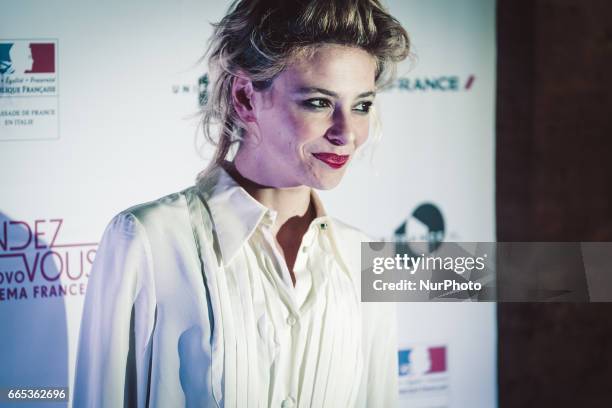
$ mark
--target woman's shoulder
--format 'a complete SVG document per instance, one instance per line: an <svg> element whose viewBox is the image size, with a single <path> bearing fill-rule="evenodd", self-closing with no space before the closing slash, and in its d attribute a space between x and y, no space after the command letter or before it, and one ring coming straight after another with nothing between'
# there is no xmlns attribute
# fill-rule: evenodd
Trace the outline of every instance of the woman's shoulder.
<svg viewBox="0 0 612 408"><path fill-rule="evenodd" d="M375 241L373 238L360 229L335 217L330 217L332 221L334 227L334 231L338 236L339 239L346 242L357 243Z"/></svg>
<svg viewBox="0 0 612 408"><path fill-rule="evenodd" d="M193 186L177 192L172 193L150 201L137 204L129 207L117 213L112 218L107 227L107 230L111 230L127 235L133 235L143 231L146 235L155 234L167 234L177 230L185 230L185 228L190 228L190 216L188 208L188 201L191 196L195 194Z"/></svg>
<svg viewBox="0 0 612 408"><path fill-rule="evenodd" d="M354 274L358 275L360 268L362 243L372 241L371 237L360 229L335 217L329 217L332 226L330 227L333 236L333 240L342 258L352 272Z"/></svg>

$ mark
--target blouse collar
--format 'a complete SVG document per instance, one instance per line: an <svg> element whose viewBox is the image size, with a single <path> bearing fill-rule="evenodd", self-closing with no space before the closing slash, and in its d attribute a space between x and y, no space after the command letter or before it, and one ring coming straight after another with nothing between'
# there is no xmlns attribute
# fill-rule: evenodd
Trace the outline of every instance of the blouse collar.
<svg viewBox="0 0 612 408"><path fill-rule="evenodd" d="M240 186L222 166L216 166L197 181L197 187L209 210L221 251L223 264L227 266L261 223L273 222L276 216L276 211L265 206L250 195L244 188ZM309 229L316 228L323 230L329 230L329 235L335 247L334 236L335 227L332 218L328 216L316 191L311 188L311 198L315 207L316 218L312 222Z"/></svg>

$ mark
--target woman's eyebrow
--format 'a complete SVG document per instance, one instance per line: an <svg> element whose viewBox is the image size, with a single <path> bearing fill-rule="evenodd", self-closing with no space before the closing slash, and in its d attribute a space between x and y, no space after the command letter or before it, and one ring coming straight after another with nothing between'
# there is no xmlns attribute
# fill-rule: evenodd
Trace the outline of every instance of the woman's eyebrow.
<svg viewBox="0 0 612 408"><path fill-rule="evenodd" d="M316 93L320 93L331 97L338 98L338 94L332 91L323 88L315 87L301 87L297 89L297 93L303 94ZM374 96L377 94L373 91L367 91L357 95L357 98L362 98L370 96Z"/></svg>

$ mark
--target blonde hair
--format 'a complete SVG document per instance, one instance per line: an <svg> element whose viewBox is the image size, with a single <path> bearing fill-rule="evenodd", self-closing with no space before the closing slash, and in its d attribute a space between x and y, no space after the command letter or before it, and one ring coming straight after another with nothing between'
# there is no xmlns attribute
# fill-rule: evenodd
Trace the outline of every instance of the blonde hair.
<svg viewBox="0 0 612 408"><path fill-rule="evenodd" d="M385 87L394 78L397 63L408 56L410 45L408 34L398 21L390 15L378 0L236 0L230 6L228 12L219 23L213 24L214 30L208 47L210 87L207 100L203 108L203 134L216 148L211 164L200 176L226 159L232 146L243 139L245 127L234 109L231 96L233 78L240 72L249 76L257 91L268 89L277 75L282 72L291 59L312 52L319 44L330 43L358 47L366 51L376 58L377 66L375 77L377 88Z"/></svg>

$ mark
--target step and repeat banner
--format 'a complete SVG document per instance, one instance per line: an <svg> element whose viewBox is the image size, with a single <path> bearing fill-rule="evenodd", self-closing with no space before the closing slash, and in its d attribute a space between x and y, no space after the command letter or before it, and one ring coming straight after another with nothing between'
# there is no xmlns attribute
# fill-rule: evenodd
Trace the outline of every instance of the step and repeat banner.
<svg viewBox="0 0 612 408"><path fill-rule="evenodd" d="M198 110L208 85L205 66L199 61L214 22L223 17L229 2L208 0L107 2L89 2L24 0L3 6L0 30L0 343L0 387L72 387L81 312L89 274L104 227L115 213L132 206L188 187L207 162L198 153ZM380 240L494 241L495 5L494 0L388 0L387 5L412 36L414 56L399 66L397 81L376 98L383 134L377 143L369 143L337 189L320 193L329 212ZM398 347L400 402L404 407L493 407L497 405L495 307L494 303L398 303L399 343ZM48 406L71 406L65 402Z"/></svg>

